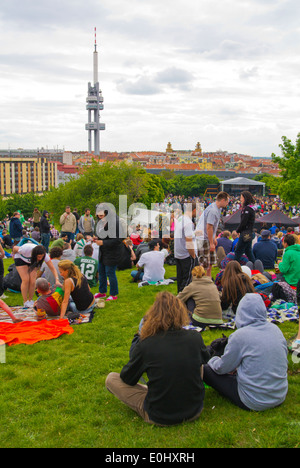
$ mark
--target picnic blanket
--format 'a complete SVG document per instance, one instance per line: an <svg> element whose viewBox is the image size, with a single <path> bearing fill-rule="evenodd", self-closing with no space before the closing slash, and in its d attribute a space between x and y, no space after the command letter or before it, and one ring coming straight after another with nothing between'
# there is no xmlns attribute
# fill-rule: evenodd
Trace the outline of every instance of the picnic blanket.
<svg viewBox="0 0 300 468"><path fill-rule="evenodd" d="M174 282L174 280L170 279L163 279L165 280L155 282L141 281L142 282L138 283L138 287L142 287L152 285L158 286L165 285L173 284Z"/></svg>
<svg viewBox="0 0 300 468"><path fill-rule="evenodd" d="M289 303L282 300L277 300L270 305L272 306L267 308L267 320L272 323L283 323L287 321L294 322L299 322L299 315L298 306L294 303ZM223 311L223 317L224 323L216 325L208 325L208 328L213 329L213 328L234 329L236 328L235 320L235 316L231 309L227 309L226 311ZM190 324L187 328L202 332L207 328L196 327Z"/></svg>
<svg viewBox="0 0 300 468"><path fill-rule="evenodd" d="M14 307L10 307L15 317L27 321L34 322L38 322L36 309L32 308L27 308L20 306L16 306ZM94 311L88 314L80 314L80 317L74 320L71 316L68 320L70 324L82 324L91 322L94 316ZM11 318L0 308L0 325L2 322L7 323L13 323ZM44 320L51 321L55 321L60 320L58 316L48 316Z"/></svg>
<svg viewBox="0 0 300 468"><path fill-rule="evenodd" d="M54 339L64 334L72 334L74 331L70 325L68 319L49 321L45 319L39 322L29 321L25 321L13 324L4 322L0 323L0 343L4 343L9 346L20 344L32 344L41 341Z"/></svg>

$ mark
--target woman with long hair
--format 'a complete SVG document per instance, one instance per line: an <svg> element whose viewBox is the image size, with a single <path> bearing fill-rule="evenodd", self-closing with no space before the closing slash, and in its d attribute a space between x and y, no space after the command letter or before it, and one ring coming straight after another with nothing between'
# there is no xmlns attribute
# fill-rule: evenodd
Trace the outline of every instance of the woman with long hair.
<svg viewBox="0 0 300 468"><path fill-rule="evenodd" d="M63 260L58 263L59 274L64 278L64 298L61 305L60 319L63 319L68 309L76 313L81 313L83 314L92 312L95 306L95 299L90 289L88 282L86 278L75 264L69 260Z"/></svg>
<svg viewBox="0 0 300 468"><path fill-rule="evenodd" d="M227 265L224 271L221 281L222 290L221 297L221 304L222 310L226 310L231 306L233 312L236 313L237 308L240 301L245 295L247 293L254 293L255 291L253 284L251 280L247 274L243 273L240 264L235 260L231 260Z"/></svg>
<svg viewBox="0 0 300 468"><path fill-rule="evenodd" d="M56 284L60 285L59 281L58 274L44 246L35 244L30 242L28 242L20 246L14 246L12 251L14 258L15 265L21 279L21 291L23 302L25 307L33 307L34 303L33 299L38 268L40 268L44 261L47 265L54 276Z"/></svg>
<svg viewBox="0 0 300 468"><path fill-rule="evenodd" d="M188 312L184 304L175 296L169 292L165 291L158 294L154 303L145 315L138 342L134 347L128 364L124 366L120 374L113 372L108 375L106 381L106 388L120 400L134 410L148 423L167 426L197 419L200 415L203 408L204 394L204 388L201 371L203 366L208 360L210 356L204 344L200 333L183 328L189 324ZM148 386L137 383L145 372L148 377Z"/></svg>
<svg viewBox="0 0 300 468"><path fill-rule="evenodd" d="M254 236L254 230L255 216L254 205L255 201L252 195L249 191L243 191L241 194L241 205L242 207L240 224L236 230L239 235L239 239L236 246L235 251L235 260L239 262L244 252L248 259L248 260L254 263L255 259L252 249L252 243Z"/></svg>
<svg viewBox="0 0 300 468"><path fill-rule="evenodd" d="M207 276L203 266L196 266L192 271L192 282L188 285L176 296L185 303L191 314L191 323L195 326L200 327L204 327L211 325L219 325L223 324L220 297L218 290L211 277Z"/></svg>

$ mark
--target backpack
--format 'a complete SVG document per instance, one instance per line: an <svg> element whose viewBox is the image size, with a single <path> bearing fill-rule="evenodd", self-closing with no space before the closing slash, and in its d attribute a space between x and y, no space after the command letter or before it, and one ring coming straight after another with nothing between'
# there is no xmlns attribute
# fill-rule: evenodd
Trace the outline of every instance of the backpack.
<svg viewBox="0 0 300 468"><path fill-rule="evenodd" d="M284 302L295 303L296 305L297 301L296 294L296 290L292 289L290 285L288 283L284 282L276 282L275 284L274 282L271 292L272 296L272 300L275 301L279 299L286 301Z"/></svg>
<svg viewBox="0 0 300 468"><path fill-rule="evenodd" d="M21 279L17 270L15 264L11 264L8 268L8 272L6 276L4 277L3 282L3 286L5 290L8 289L16 292L20 292L21 290Z"/></svg>
<svg viewBox="0 0 300 468"><path fill-rule="evenodd" d="M228 339L223 333L221 338L219 338L215 339L207 348L209 352L211 357L217 356L221 357L224 353L225 348L228 342Z"/></svg>

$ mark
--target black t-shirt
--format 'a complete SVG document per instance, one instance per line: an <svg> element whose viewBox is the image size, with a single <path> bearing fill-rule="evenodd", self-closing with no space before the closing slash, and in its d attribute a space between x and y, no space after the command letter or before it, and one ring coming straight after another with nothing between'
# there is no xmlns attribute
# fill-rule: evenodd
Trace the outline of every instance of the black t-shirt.
<svg viewBox="0 0 300 468"><path fill-rule="evenodd" d="M83 274L82 277L80 288L77 284L77 280L76 278L72 278L75 287L73 291L71 292L71 296L75 304L78 311L83 311L87 309L91 304L94 298L93 294L90 290L87 279Z"/></svg>
<svg viewBox="0 0 300 468"><path fill-rule="evenodd" d="M200 375L200 367L209 360L210 356L203 342L202 335L198 331L181 329L182 330L170 330L142 340L135 346L130 361L122 370L120 375L122 380L129 385L136 385L145 371L148 377L148 393L145 400L145 408L151 420L158 424L169 425L180 423L197 415L202 410L205 392L203 382Z"/></svg>

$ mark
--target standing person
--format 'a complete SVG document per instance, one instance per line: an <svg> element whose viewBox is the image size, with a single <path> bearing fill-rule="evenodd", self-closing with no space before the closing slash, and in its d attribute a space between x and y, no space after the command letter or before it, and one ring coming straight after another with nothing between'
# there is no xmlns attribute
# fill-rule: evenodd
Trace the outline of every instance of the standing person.
<svg viewBox="0 0 300 468"><path fill-rule="evenodd" d="M76 229L72 239L73 241L76 233L77 234L79 232L78 225L80 217L78 213L77 208L74 208L73 213L74 217L75 215L76 221Z"/></svg>
<svg viewBox="0 0 300 468"><path fill-rule="evenodd" d="M178 293L184 289L192 280L192 269L198 264L197 255L197 249L194 225L192 218L196 216L196 202L185 204L185 212L178 219L175 225L174 240L174 255L176 262L177 290Z"/></svg>
<svg viewBox="0 0 300 468"><path fill-rule="evenodd" d="M88 283L91 288L96 286L98 282L98 260L96 260L92 257L93 253L93 248L91 244L84 245L83 253L84 255L75 259L74 264L79 268L81 272L87 279Z"/></svg>
<svg viewBox="0 0 300 468"><path fill-rule="evenodd" d="M61 236L67 235L68 237L68 242L69 242L74 239L75 231L76 233L77 223L76 218L72 212L71 214L71 210L70 206L66 206L65 211L61 216L60 219L60 223L62 228L61 232Z"/></svg>
<svg viewBox="0 0 300 468"><path fill-rule="evenodd" d="M110 288L110 296L105 300L109 301L116 300L119 292L116 271L118 264L122 254L122 239L125 233L120 232L120 228L121 226L119 218L111 207L105 204L101 204L97 206L96 213L98 220L96 227L96 234L97 238L95 241L99 248L99 293L94 296L97 298L102 297L106 297L107 291L107 280L109 280Z"/></svg>
<svg viewBox="0 0 300 468"><path fill-rule="evenodd" d="M212 357L204 368L204 382L219 392L241 408L247 410L261 411L278 406L284 401L288 390L287 372L288 368L287 353L287 343L280 329L275 325L268 322L266 307L261 296L255 293L248 293L240 302L237 310L236 319L237 331L230 335L222 357Z"/></svg>
<svg viewBox="0 0 300 468"><path fill-rule="evenodd" d="M58 265L60 275L64 278L64 298L61 305L60 319L63 319L69 307L74 313L88 314L92 312L95 306L95 299L91 291L86 278L80 271L78 267L72 262L68 260L61 260Z"/></svg>
<svg viewBox="0 0 300 468"><path fill-rule="evenodd" d="M95 227L95 222L93 216L92 216L89 208L88 207L85 211L84 215L81 216L79 220L78 227L79 231L83 234L84 238L86 235L93 236L94 231Z"/></svg>
<svg viewBox="0 0 300 468"><path fill-rule="evenodd" d="M34 304L33 298L35 290L35 286L37 274L37 269L43 264L44 260L53 274L56 282L60 286L58 274L48 254L47 254L44 246L33 244L28 242L20 246L13 246L13 252L15 265L21 279L21 292L25 308L26 307L32 307Z"/></svg>
<svg viewBox="0 0 300 468"><path fill-rule="evenodd" d="M242 208L241 215L241 220L239 225L236 231L240 234L238 242L235 249L235 260L240 261L242 255L245 254L251 262L255 263L255 258L253 254L252 247L252 243L254 236L255 210L254 209L255 202L251 193L247 191L241 192L241 204Z"/></svg>
<svg viewBox="0 0 300 468"><path fill-rule="evenodd" d="M33 214L32 215L33 225L34 229L36 227L40 227L40 222L41 214L38 209L39 208L34 208Z"/></svg>
<svg viewBox="0 0 300 468"><path fill-rule="evenodd" d="M15 211L11 219L9 225L9 230L11 238L14 240L14 245L15 245L21 240L22 236L23 227L21 222L20 219L21 214L17 211Z"/></svg>
<svg viewBox="0 0 300 468"><path fill-rule="evenodd" d="M45 247L47 254L49 250L50 236L50 229L49 218L49 214L47 210L45 210L44 209L40 222L41 244Z"/></svg>
<svg viewBox="0 0 300 468"><path fill-rule="evenodd" d="M154 303L144 318L138 343L134 346L130 360L123 368L120 374L113 372L106 377L106 386L108 390L124 403L138 413L147 423L168 426L198 419L202 411L205 392L201 374L202 366L209 360L209 354L203 342L202 335L194 330L187 330L183 328L189 321L187 310L184 304L171 293L165 291L158 294ZM139 384L139 380L146 371L149 381L147 386Z"/></svg>
<svg viewBox="0 0 300 468"><path fill-rule="evenodd" d="M221 216L222 210L229 204L229 195L225 192L219 192L216 198L216 201L207 206L207 207L202 214L197 224L196 231L196 235L199 248L198 250L199 258L199 262L202 263L206 271L207 276L211 276L211 270L213 265L217 263L216 250L217 243L216 236Z"/></svg>

